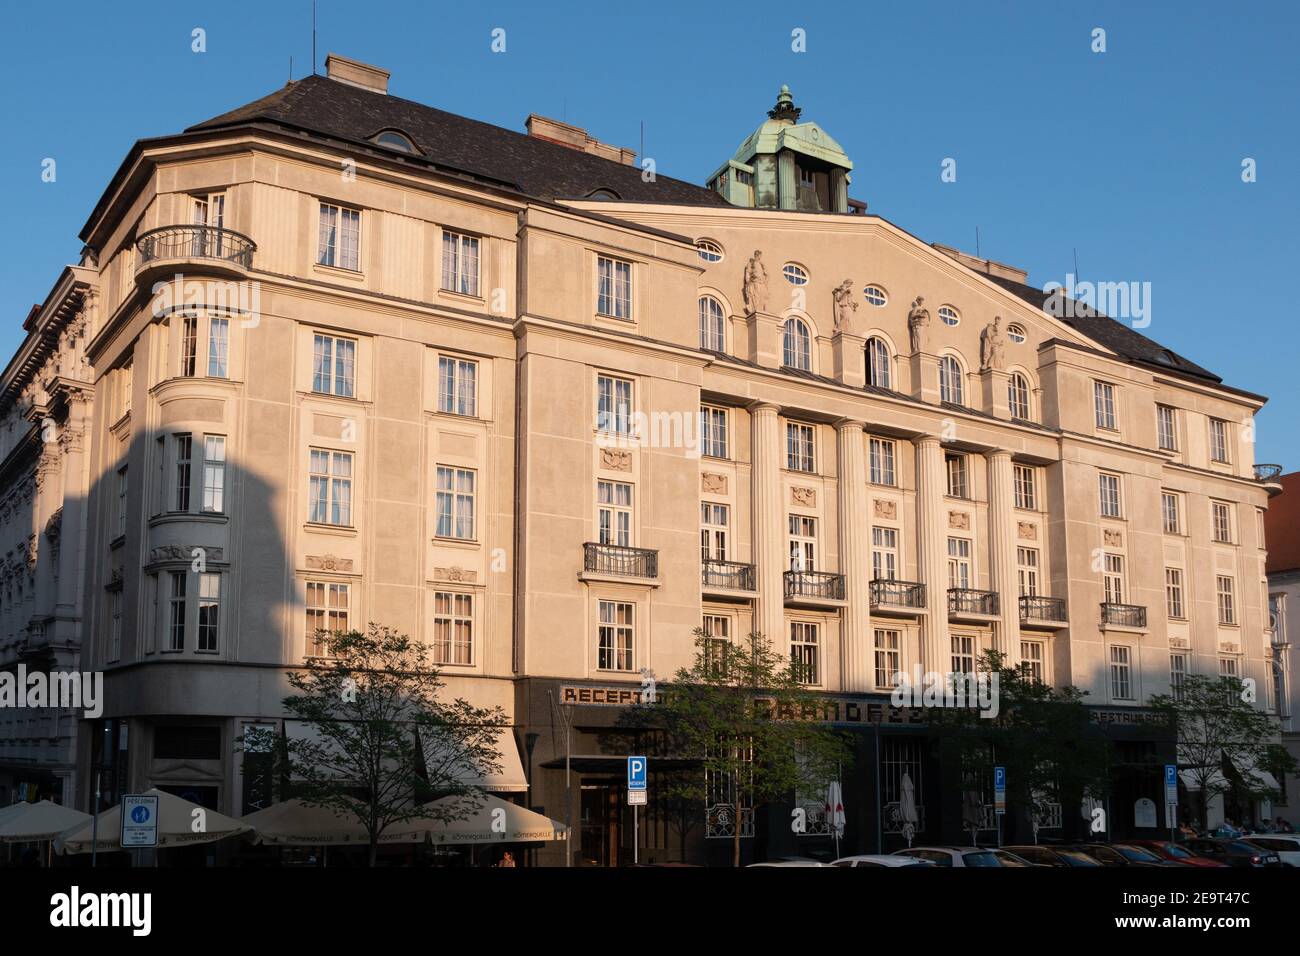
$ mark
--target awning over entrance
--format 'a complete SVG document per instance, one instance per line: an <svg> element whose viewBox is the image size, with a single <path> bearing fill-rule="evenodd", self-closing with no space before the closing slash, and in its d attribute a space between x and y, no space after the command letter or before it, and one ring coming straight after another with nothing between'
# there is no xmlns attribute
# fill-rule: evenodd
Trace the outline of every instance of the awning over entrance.
<svg viewBox="0 0 1300 956"><path fill-rule="evenodd" d="M408 826L419 826L426 829L433 844L452 845L561 841L568 839L568 830L565 825L540 814L488 794L478 800L478 809L472 809L472 801L463 809L452 809L452 813L464 813L463 818L449 821L433 820L412 821ZM436 814L440 808L454 808L465 798L452 796L425 805L421 808Z"/></svg>
<svg viewBox="0 0 1300 956"><path fill-rule="evenodd" d="M40 842L52 840L61 833L80 824L89 823L91 815L44 800L35 803L22 803L15 805L12 812L6 812L0 822L0 842L10 843L27 842Z"/></svg>

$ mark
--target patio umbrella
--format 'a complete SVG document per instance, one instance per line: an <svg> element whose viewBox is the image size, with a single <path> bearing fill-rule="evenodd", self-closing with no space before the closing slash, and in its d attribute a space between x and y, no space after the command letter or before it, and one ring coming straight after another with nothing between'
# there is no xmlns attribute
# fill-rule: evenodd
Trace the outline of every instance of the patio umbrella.
<svg viewBox="0 0 1300 956"><path fill-rule="evenodd" d="M61 833L77 825L89 823L92 815L59 805L46 800L35 803L22 803L8 809L0 818L0 843L42 842L53 840Z"/></svg>
<svg viewBox="0 0 1300 956"><path fill-rule="evenodd" d="M215 842L224 838L246 832L250 829L245 823L157 789L149 789L144 795L159 797L158 825L158 848L170 848ZM120 850L121 804L98 814L98 838L92 848L92 831L94 820L89 819L61 834L54 842L54 848L61 853L88 853L95 849L108 852ZM203 821L202 832L197 832L193 829L199 819ZM201 816L194 811L202 811Z"/></svg>
<svg viewBox="0 0 1300 956"><path fill-rule="evenodd" d="M327 846L354 845L369 846L369 837L365 828L354 815L338 813L331 808L309 805L294 797L242 817L240 821L255 832L254 843L281 846ZM397 823L388 827L380 836L379 844L422 843L426 838L425 830L403 823Z"/></svg>
<svg viewBox="0 0 1300 956"><path fill-rule="evenodd" d="M915 799L915 788L910 776L906 771L901 774L899 816L903 823L903 832L910 848L914 837L919 816Z"/></svg>
<svg viewBox="0 0 1300 956"><path fill-rule="evenodd" d="M828 785L826 801L826 818L829 831L835 840L837 858L839 855L839 843L845 830L846 818L840 781L834 780Z"/></svg>
<svg viewBox="0 0 1300 956"><path fill-rule="evenodd" d="M428 816L402 825L408 828L421 828L435 844L454 845L555 841L568 840L568 829L564 824L490 794L483 794L474 799L458 796L449 796L425 805ZM459 814L461 819L441 820L440 814L448 812Z"/></svg>

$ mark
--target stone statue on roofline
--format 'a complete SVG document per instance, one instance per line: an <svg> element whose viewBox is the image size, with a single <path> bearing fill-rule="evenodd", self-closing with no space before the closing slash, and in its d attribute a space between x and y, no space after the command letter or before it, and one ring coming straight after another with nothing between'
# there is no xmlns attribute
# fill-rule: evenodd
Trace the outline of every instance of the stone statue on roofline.
<svg viewBox="0 0 1300 956"><path fill-rule="evenodd" d="M853 279L846 279L842 284L833 290L834 310L834 328L836 332L851 331L854 315L859 305L853 298Z"/></svg>
<svg viewBox="0 0 1300 956"><path fill-rule="evenodd" d="M743 296L746 309L750 313L766 311L768 302L768 279L766 269L762 262L762 255L761 250L755 250L753 255L745 267L743 279Z"/></svg>
<svg viewBox="0 0 1300 956"><path fill-rule="evenodd" d="M1005 363L1005 338L1000 329L1001 316L995 316L992 322L981 331L980 342L981 371L992 369L1003 370Z"/></svg>
<svg viewBox="0 0 1300 956"><path fill-rule="evenodd" d="M924 298L918 295L913 302L908 315L908 326L911 350L914 353L923 352L928 342L928 328L930 320L930 312L923 307Z"/></svg>

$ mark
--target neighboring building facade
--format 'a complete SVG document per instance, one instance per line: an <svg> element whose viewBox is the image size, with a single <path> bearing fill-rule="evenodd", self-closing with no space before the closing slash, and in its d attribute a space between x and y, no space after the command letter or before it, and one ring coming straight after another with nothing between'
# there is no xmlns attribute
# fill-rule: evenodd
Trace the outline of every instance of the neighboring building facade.
<svg viewBox="0 0 1300 956"><path fill-rule="evenodd" d="M849 160L817 124L801 123L789 91L707 188L644 173L632 155L565 124L531 116L527 137L386 95L385 72L331 55L327 69L220 118L134 146L81 233L98 298L86 351L95 371L86 552L84 665L106 671L106 714L80 731L80 805L98 776L109 803L126 790L158 785L235 815L269 799L235 743L248 725L280 725L287 670L315 651L315 631L383 622L433 645L452 693L505 708L514 726L497 788L574 827L574 860L612 866L631 856L623 761L607 732L650 674L663 681L694 658L694 628L728 640L761 630L839 705L840 724L855 731L857 764L845 784L850 849L896 845L904 774L916 790L922 839L960 839L962 778L919 712L888 704L894 672L967 670L991 648L1056 684L1083 687L1119 757L1111 814L1116 833L1135 832L1134 801L1158 796L1172 741L1142 705L1187 673L1238 673L1270 686L1261 522L1272 484L1255 479L1250 422L1263 402L1108 317L1054 318L1063 300L1030 287L1022 270L925 243L847 199ZM676 809L657 802L653 792L641 825L642 859L726 856L730 823L715 808ZM791 835L786 807L745 818L747 855L791 852L826 837ZM1065 807L1043 825L1069 832L1078 812ZM551 845L537 859L563 863L564 847Z"/></svg>
<svg viewBox="0 0 1300 956"><path fill-rule="evenodd" d="M25 693L27 674L78 673L81 661L87 493L91 484L87 440L94 409L94 381L86 350L97 316L98 271L83 264L66 268L43 303L33 307L24 324L26 337L0 378L0 669ZM19 800L48 799L71 806L75 797L75 744L82 712L72 707L6 706L0 709L0 807Z"/></svg>
<svg viewBox="0 0 1300 956"><path fill-rule="evenodd" d="M1276 701L1282 742L1292 756L1300 762L1300 729L1295 720L1300 711L1300 654L1295 645L1300 636L1300 496L1300 471L1278 476L1283 492L1272 501L1266 516L1266 537L1269 544L1266 568L1270 619L1269 626L1272 646L1273 692ZM1295 825L1300 825L1300 783L1294 775L1278 781L1281 798L1275 806L1277 814Z"/></svg>

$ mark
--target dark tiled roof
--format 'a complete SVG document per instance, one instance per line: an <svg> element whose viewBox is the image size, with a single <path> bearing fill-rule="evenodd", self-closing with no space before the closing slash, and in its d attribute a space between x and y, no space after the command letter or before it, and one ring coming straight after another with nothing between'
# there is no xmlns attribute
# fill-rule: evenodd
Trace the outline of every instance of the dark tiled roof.
<svg viewBox="0 0 1300 956"><path fill-rule="evenodd" d="M1057 316L1044 307L1045 302L1055 295L1029 285L995 275L981 272L984 277L1001 286L1089 338L1131 360L1179 374L1205 380L1210 383L1221 384L1223 380L1219 376L1141 334L1130 326L1089 308L1082 303L1075 302L1076 317Z"/></svg>
<svg viewBox="0 0 1300 956"><path fill-rule="evenodd" d="M1264 516L1265 528L1265 540L1267 544L1266 573L1271 574L1300 569L1300 471L1281 475L1282 493L1271 500Z"/></svg>
<svg viewBox="0 0 1300 956"><path fill-rule="evenodd" d="M548 200L585 198L598 189L610 190L623 201L720 206L728 205L718 192L658 174L653 182L643 182L640 166L626 165L541 139L403 99L349 85L315 74L290 83L274 93L189 128L187 133L256 122L272 123L368 145L372 136L384 129L397 129L413 140L427 162L443 170L480 177L507 186L528 195Z"/></svg>

